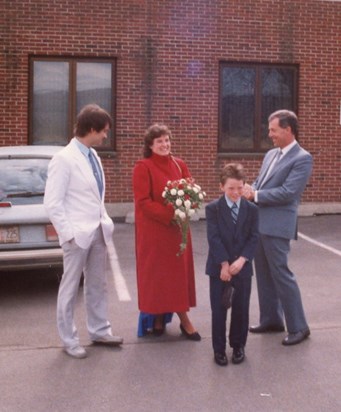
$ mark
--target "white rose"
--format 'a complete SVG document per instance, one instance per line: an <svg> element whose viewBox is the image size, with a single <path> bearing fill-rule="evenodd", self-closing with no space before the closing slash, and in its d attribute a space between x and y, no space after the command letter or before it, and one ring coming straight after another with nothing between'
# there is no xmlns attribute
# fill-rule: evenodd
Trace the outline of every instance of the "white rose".
<svg viewBox="0 0 341 412"><path fill-rule="evenodd" d="M179 199L176 199L175 203L177 207L178 205L178 207L182 205L182 203L183 203L181 199L177 198Z"/></svg>
<svg viewBox="0 0 341 412"><path fill-rule="evenodd" d="M195 186L194 185L193 190L196 194L197 193L199 192L199 189Z"/></svg>
<svg viewBox="0 0 341 412"><path fill-rule="evenodd" d="M183 196L184 194L184 192L181 188L178 192L179 197L180 196Z"/></svg>
<svg viewBox="0 0 341 412"><path fill-rule="evenodd" d="M184 203L184 204L186 208L186 209L190 209L191 205L191 201L190 200L186 200Z"/></svg>
<svg viewBox="0 0 341 412"><path fill-rule="evenodd" d="M171 189L170 193L173 197L174 196L177 194L177 191L174 187L173 189Z"/></svg>
<svg viewBox="0 0 341 412"><path fill-rule="evenodd" d="M164 199L166 196L166 191L163 191L162 196Z"/></svg>
<svg viewBox="0 0 341 412"><path fill-rule="evenodd" d="M191 216L195 214L195 210L193 209L189 209L187 212L189 216Z"/></svg>
<svg viewBox="0 0 341 412"><path fill-rule="evenodd" d="M199 193L199 199L202 200L203 200L204 197L202 193Z"/></svg>
<svg viewBox="0 0 341 412"><path fill-rule="evenodd" d="M186 213L184 213L184 212L179 210L178 216L183 220L187 219L186 218Z"/></svg>

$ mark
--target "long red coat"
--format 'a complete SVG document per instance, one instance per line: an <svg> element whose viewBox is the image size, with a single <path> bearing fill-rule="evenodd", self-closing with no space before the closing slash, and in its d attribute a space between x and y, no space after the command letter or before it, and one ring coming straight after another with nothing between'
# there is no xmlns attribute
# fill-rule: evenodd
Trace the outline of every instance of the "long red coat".
<svg viewBox="0 0 341 412"><path fill-rule="evenodd" d="M184 162L176 157L176 162L169 156L161 156L153 153L151 157L138 161L135 166L133 174L133 184L135 204L135 220L138 302L140 311L153 314L160 314L168 312L183 312L196 305L193 256L191 238L189 232L187 248L181 256L176 256L182 239L179 227L172 222L174 210L171 205L166 205L162 193L166 185L167 181L190 177L188 169Z"/></svg>

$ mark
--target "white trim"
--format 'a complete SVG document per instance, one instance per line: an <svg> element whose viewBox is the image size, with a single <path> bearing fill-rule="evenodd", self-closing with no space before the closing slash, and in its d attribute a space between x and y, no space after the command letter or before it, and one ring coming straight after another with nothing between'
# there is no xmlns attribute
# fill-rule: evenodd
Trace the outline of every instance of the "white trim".
<svg viewBox="0 0 341 412"><path fill-rule="evenodd" d="M299 232L298 233L298 237L299 237L319 247L329 251L339 256L341 256L341 251L325 244L317 241Z"/></svg>

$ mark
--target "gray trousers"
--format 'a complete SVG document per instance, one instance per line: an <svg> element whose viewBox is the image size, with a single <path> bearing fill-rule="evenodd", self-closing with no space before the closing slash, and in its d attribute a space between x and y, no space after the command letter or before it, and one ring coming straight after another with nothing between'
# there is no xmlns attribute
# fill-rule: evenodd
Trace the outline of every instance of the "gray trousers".
<svg viewBox="0 0 341 412"><path fill-rule="evenodd" d="M284 324L283 313L284 315L288 333L295 333L308 328L304 312L300 291L295 276L289 269L287 260L290 249L290 240L266 235L261 235L257 248L255 259L256 276L260 311L260 325L264 326Z"/></svg>
<svg viewBox="0 0 341 412"><path fill-rule="evenodd" d="M84 297L87 321L87 328L91 340L95 340L104 335L111 332L111 327L107 317L107 294L106 262L107 250L101 227L97 228L91 244L88 249L81 249L74 241L63 244L63 255L64 271L59 289L57 303L57 325L60 337L65 347L73 347L79 345L79 339L76 326L74 322L74 310L77 298L81 276L84 272Z"/></svg>

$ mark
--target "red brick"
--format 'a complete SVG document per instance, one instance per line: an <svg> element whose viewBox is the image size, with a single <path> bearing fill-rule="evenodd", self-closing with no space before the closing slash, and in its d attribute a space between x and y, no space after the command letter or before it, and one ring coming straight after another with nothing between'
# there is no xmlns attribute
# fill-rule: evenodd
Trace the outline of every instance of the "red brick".
<svg viewBox="0 0 341 412"><path fill-rule="evenodd" d="M109 159L104 159L108 185L107 202L132 202L131 174L134 163L141 155L143 132L153 122L165 122L173 132L173 152L185 160L198 183L207 191L209 199L218 195L218 173L223 164L230 160L244 163L250 182L257 174L263 155L217 157L219 61L227 60L300 64L299 100L300 143L314 154L314 172L304 196L304 201L341 201L341 187L340 149L341 141L340 111L341 85L340 29L341 2L306 0L288 0L284 2L269 0L192 0L177 2L154 0L108 0L96 6L89 0L46 2L35 0L0 2L0 33L2 41L0 48L0 112L1 118L0 145L28 144L29 56L34 55L117 57L117 81L116 120L117 154ZM197 63L191 73L187 69L191 62ZM151 84L148 69L152 69ZM148 55L153 58L148 63Z"/></svg>

